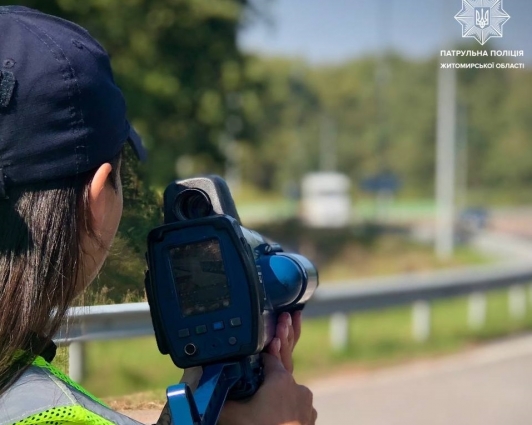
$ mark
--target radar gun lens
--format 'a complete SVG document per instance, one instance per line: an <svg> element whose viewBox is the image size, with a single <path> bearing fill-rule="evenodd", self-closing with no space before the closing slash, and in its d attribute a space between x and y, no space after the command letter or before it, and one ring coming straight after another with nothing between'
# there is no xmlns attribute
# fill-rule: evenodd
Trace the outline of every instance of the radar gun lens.
<svg viewBox="0 0 532 425"><path fill-rule="evenodd" d="M175 199L174 210L175 215L181 220L189 220L207 217L212 214L213 208L209 198L206 193L198 189L187 189L180 193Z"/></svg>

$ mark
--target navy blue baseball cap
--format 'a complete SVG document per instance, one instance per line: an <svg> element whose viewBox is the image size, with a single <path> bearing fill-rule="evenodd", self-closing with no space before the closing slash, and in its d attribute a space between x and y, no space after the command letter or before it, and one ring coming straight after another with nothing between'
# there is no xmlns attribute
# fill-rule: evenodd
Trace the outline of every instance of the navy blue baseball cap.
<svg viewBox="0 0 532 425"><path fill-rule="evenodd" d="M116 156L128 140L139 158L144 161L146 155L141 140L126 118L126 105L121 92L114 81L108 55L102 47L85 29L71 22L22 6L0 6L0 198L5 198L9 193L9 187L73 176L95 168Z"/></svg>

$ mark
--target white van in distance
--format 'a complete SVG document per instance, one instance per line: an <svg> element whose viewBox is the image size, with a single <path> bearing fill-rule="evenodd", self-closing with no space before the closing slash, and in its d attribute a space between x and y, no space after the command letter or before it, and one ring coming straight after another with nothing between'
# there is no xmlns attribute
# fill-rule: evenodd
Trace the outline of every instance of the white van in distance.
<svg viewBox="0 0 532 425"><path fill-rule="evenodd" d="M301 206L300 213L302 221L309 227L326 228L338 228L348 226L350 222L351 208L351 198L350 193L351 183L349 178L344 174L333 172L316 172L305 175L302 181Z"/></svg>

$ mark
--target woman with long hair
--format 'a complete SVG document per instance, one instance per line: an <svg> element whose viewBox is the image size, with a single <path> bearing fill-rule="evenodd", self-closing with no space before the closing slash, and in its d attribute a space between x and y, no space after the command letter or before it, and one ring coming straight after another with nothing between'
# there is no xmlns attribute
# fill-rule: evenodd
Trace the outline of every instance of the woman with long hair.
<svg viewBox="0 0 532 425"><path fill-rule="evenodd" d="M70 22L23 7L0 6L0 425L17 424L139 424L132 419L112 410L52 365L55 347L52 341L68 309L93 280L105 261L122 215L122 191L119 171L123 147L128 142L141 160L145 155L140 139L127 120L125 102L113 78L107 53L84 29ZM222 412L220 424L276 425L285 424L314 424L316 416L310 391L292 379L292 351L300 332L300 316L285 314L279 321L277 334L264 355L265 382L254 396L244 403L228 402ZM165 408L158 423L171 423L172 419Z"/></svg>

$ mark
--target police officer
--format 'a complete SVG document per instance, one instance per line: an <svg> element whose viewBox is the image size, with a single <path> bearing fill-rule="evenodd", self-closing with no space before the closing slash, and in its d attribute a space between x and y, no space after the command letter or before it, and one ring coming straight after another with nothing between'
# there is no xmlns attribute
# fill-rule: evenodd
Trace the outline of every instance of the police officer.
<svg viewBox="0 0 532 425"><path fill-rule="evenodd" d="M82 28L70 22L25 7L0 6L0 425L23 424L139 424L132 419L113 411L51 364L55 351L52 339L72 302L92 281L102 266L116 232L122 213L122 196L119 170L123 146L129 144L140 159L144 159L145 152L140 139L127 120L124 99L114 82L108 56L102 47ZM314 424L317 415L312 406L312 394L308 389L295 383L291 374L292 364L291 353L300 333L300 317L285 314L280 321L275 338L264 355L265 381L257 393L246 403L228 402L222 412L220 424L251 425ZM164 410L158 423L172 423L168 413Z"/></svg>

